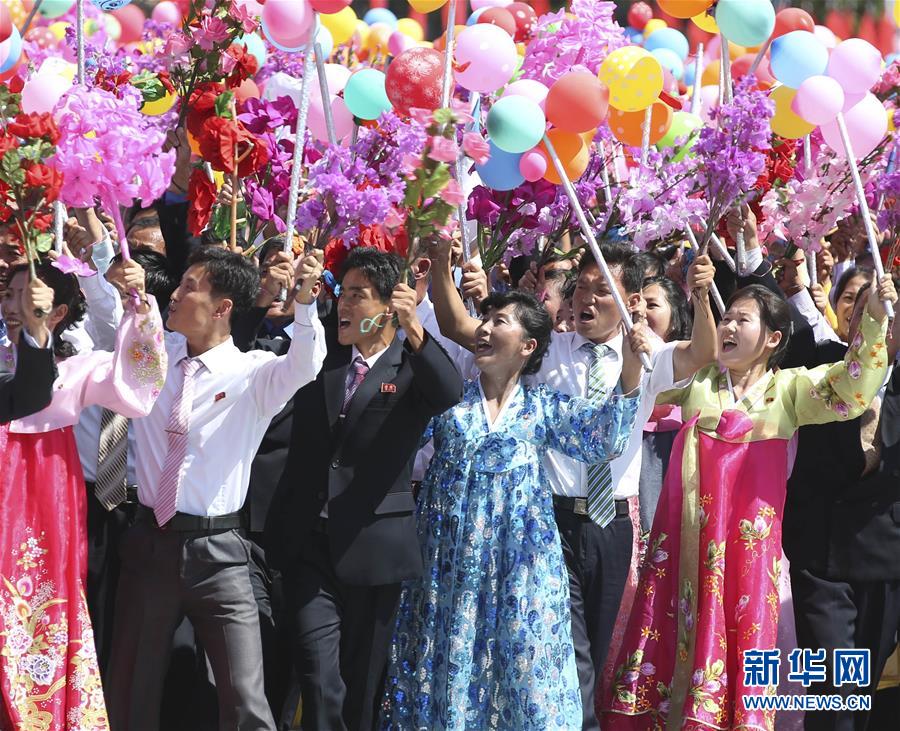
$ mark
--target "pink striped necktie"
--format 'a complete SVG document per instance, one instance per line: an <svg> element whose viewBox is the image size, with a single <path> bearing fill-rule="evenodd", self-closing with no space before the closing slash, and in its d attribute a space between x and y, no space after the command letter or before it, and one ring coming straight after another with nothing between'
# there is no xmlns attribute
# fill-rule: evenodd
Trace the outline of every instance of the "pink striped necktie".
<svg viewBox="0 0 900 731"><path fill-rule="evenodd" d="M194 382L193 377L202 365L199 360L184 358L180 363L184 375L183 384L174 401L170 418L166 431L168 436L168 448L159 483L159 488L154 511L158 526L163 527L170 521L177 511L178 490L181 480L181 471L186 456L191 412L193 402Z"/></svg>
<svg viewBox="0 0 900 731"><path fill-rule="evenodd" d="M369 367L362 357L358 356L353 360L351 366L354 373L345 393L345 397L342 405L341 414L346 414L353 397L369 371Z"/></svg>

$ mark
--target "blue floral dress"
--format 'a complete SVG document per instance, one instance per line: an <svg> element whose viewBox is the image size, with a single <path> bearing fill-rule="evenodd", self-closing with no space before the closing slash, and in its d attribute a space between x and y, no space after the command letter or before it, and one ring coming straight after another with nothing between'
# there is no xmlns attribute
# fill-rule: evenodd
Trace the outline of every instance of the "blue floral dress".
<svg viewBox="0 0 900 731"><path fill-rule="evenodd" d="M538 731L581 728L582 713L571 633L568 583L549 490L541 464L542 453L550 448L590 464L610 460L623 451L632 429L639 399L614 396L600 404L564 395L543 386L518 386L491 425L479 382L468 382L462 403L433 420L424 438L434 436L435 454L421 488L418 504L418 528L425 568L422 578L404 584L391 652L382 712L382 729L424 729Z"/></svg>

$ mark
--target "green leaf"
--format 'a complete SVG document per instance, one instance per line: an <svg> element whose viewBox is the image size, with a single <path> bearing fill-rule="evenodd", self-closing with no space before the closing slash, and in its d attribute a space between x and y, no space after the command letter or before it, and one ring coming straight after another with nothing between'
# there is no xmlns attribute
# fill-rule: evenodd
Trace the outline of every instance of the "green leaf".
<svg viewBox="0 0 900 731"><path fill-rule="evenodd" d="M36 248L38 252L43 253L50 251L53 246L54 240L54 236L48 232L43 232L38 234L37 235L35 241Z"/></svg>
<svg viewBox="0 0 900 731"><path fill-rule="evenodd" d="M440 163L426 182L422 190L422 196L425 198L431 198L439 194L448 184L450 180L450 172L447 163Z"/></svg>
<svg viewBox="0 0 900 731"><path fill-rule="evenodd" d="M451 109L447 108L442 108L434 111L433 116L434 120L439 124L447 124L453 121L453 114Z"/></svg>
<svg viewBox="0 0 900 731"><path fill-rule="evenodd" d="M227 119L233 119L232 110L232 102L234 98L234 93L230 91L226 91L217 97L215 103L215 111L217 116L226 118Z"/></svg>
<svg viewBox="0 0 900 731"><path fill-rule="evenodd" d="M130 83L141 92L144 102L150 102L157 101L165 97L166 93L166 88L159 79L157 75L149 71L144 71L131 78Z"/></svg>
<svg viewBox="0 0 900 731"><path fill-rule="evenodd" d="M224 241L229 239L230 235L230 208L223 205L216 205L210 220L209 227L214 237L218 240Z"/></svg>

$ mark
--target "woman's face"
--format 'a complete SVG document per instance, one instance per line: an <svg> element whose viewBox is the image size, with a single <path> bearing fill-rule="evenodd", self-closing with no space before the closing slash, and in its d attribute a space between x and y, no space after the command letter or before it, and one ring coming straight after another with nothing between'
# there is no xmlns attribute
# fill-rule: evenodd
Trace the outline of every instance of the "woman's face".
<svg viewBox="0 0 900 731"><path fill-rule="evenodd" d="M20 271L9 280L7 288L3 291L2 306L3 317L6 323L10 342L18 343L20 333L23 325L22 304L22 298L23 292L28 282L28 272Z"/></svg>
<svg viewBox="0 0 900 731"><path fill-rule="evenodd" d="M724 315L717 328L719 365L734 371L743 372L760 363L767 363L770 356L781 340L781 333L769 330L761 319L759 306L755 300L748 298L742 298L733 302Z"/></svg>
<svg viewBox="0 0 900 731"><path fill-rule="evenodd" d="M870 281L869 277L861 274L853 277L847 284L835 304L835 313L837 321L837 334L844 342L848 342L849 338L850 325L854 307L858 293L861 287Z"/></svg>
<svg viewBox="0 0 900 731"><path fill-rule="evenodd" d="M519 370L525 365L537 346L536 340L528 336L516 318L514 305L508 305L499 309L493 309L483 316L475 335L475 363L483 373L499 373L512 369Z"/></svg>
<svg viewBox="0 0 900 731"><path fill-rule="evenodd" d="M659 284L653 284L643 289L643 297L645 301L645 311L647 323L651 330L663 340L667 340L671 329L672 311L664 289Z"/></svg>

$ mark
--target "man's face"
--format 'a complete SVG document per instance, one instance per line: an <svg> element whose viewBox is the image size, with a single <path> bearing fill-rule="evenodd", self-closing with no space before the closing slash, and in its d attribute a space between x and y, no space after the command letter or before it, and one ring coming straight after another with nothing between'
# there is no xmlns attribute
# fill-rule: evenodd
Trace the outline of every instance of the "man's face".
<svg viewBox="0 0 900 731"><path fill-rule="evenodd" d="M146 247L166 256L165 242L159 225L137 226L133 227L128 233L127 238L129 245L133 247Z"/></svg>
<svg viewBox="0 0 900 731"><path fill-rule="evenodd" d="M597 264L588 266L579 274L573 299L573 307L576 332L591 341L601 343L613 337L619 328L620 316L611 291ZM628 304L630 300L621 283L621 269L617 266L611 266L611 273L621 296ZM636 300L640 300L639 294Z"/></svg>
<svg viewBox="0 0 900 731"><path fill-rule="evenodd" d="M195 264L186 271L179 286L170 299L166 325L171 330L185 335L189 340L210 331L217 316L230 316L230 306L227 314L222 313L223 307L231 301L213 293L207 272L202 264Z"/></svg>
<svg viewBox="0 0 900 731"><path fill-rule="evenodd" d="M357 345L370 339L377 340L382 326L390 322L390 316L386 314L389 309L389 305L381 300L377 290L360 270L352 269L345 274L341 283L341 291L337 306L338 316L338 340L343 345Z"/></svg>

